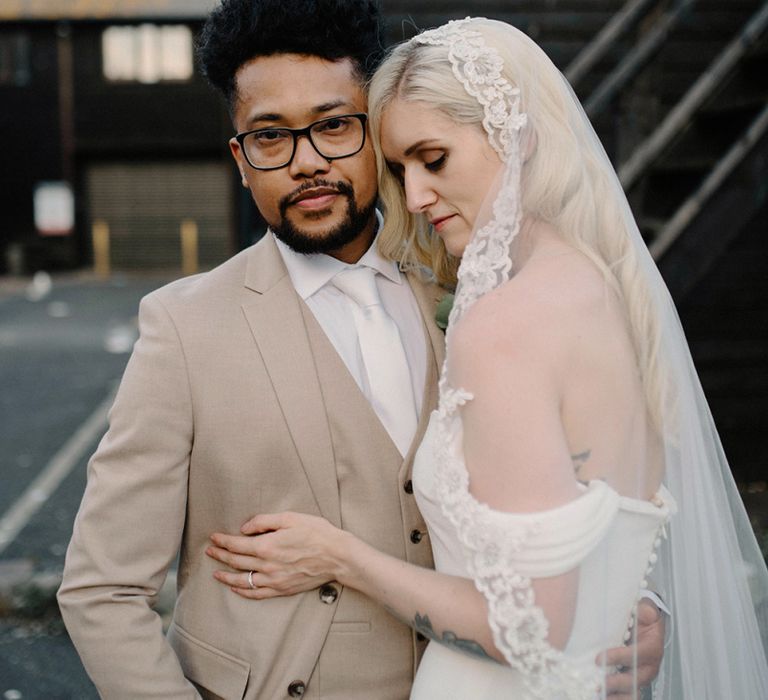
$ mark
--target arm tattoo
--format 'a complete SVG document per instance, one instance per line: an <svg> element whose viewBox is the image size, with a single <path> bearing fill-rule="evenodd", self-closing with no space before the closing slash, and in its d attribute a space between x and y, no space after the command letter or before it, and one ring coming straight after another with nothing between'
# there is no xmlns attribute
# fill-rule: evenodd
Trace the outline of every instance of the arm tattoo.
<svg viewBox="0 0 768 700"><path fill-rule="evenodd" d="M414 620L411 624L414 629L426 637L454 650L476 657L496 662L497 661L487 654L481 645L475 641L467 639L458 638L455 633L447 630L443 632L442 637L438 637L427 614L423 616L416 612Z"/></svg>
<svg viewBox="0 0 768 700"><path fill-rule="evenodd" d="M580 470L588 460L591 455L591 449L587 449L587 450L571 456L572 461L574 466L574 470L577 475Z"/></svg>

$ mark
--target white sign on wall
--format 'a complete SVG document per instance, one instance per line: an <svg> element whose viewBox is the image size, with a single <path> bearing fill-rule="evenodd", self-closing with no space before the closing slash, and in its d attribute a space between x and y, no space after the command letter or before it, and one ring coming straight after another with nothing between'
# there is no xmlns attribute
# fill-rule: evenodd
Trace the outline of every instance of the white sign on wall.
<svg viewBox="0 0 768 700"><path fill-rule="evenodd" d="M36 228L39 234L45 236L58 236L71 234L74 228L74 197L70 185L62 181L39 182L35 187L34 194L34 216Z"/></svg>

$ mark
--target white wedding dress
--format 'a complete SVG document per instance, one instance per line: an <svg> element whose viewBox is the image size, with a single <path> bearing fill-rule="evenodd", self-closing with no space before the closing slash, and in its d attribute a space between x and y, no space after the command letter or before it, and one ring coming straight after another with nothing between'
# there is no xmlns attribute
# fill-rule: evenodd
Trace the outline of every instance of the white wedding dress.
<svg viewBox="0 0 768 700"><path fill-rule="evenodd" d="M595 698L602 673L595 662L600 650L620 645L629 637L638 592L647 585L646 577L655 560L654 551L665 531L664 525L676 507L669 493L662 487L653 502L623 497L602 481L591 481L579 498L563 506L543 512L520 514L494 512L478 503L483 523L475 523L467 531L460 533L441 508L440 481L445 478L445 435L440 435L440 415L434 412L414 465L413 479L415 496L428 526L437 571L478 580L468 569L468 552L482 555L498 548L505 553L504 561L492 567L490 594L504 597L505 583L523 575L526 579L556 575L578 567L578 594L572 632L562 655L554 649L542 650L540 637L533 633L528 640L521 634L511 634L519 643L516 649L502 649L513 667L461 653L434 641L430 642L417 672L411 696L411 700L469 700ZM506 600L491 614L492 622L506 629L506 640L510 642L510 629L525 630L542 615L532 600L530 605L510 604ZM557 659L551 678L546 673L536 679L536 688L527 686L520 671L550 655ZM452 468L465 470L461 460L461 428L459 416L454 412L448 447L452 454ZM494 542L498 536L506 537L508 542Z"/></svg>

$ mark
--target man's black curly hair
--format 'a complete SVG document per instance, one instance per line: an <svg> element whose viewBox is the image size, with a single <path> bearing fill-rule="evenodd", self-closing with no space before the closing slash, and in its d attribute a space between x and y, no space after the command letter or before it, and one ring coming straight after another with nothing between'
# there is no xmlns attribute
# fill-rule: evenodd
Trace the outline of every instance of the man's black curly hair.
<svg viewBox="0 0 768 700"><path fill-rule="evenodd" d="M382 25L378 0L223 0L209 16L200 35L197 48L203 72L213 86L222 92L231 110L235 94L235 74L242 65L253 58L281 53L292 53L316 56L328 60L351 59L362 83L372 74L383 54Z"/></svg>

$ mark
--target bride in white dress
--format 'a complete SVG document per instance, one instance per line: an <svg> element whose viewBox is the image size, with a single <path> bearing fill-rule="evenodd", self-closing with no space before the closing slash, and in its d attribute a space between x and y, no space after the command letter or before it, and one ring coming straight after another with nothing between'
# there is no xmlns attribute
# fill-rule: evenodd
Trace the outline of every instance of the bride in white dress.
<svg viewBox="0 0 768 700"><path fill-rule="evenodd" d="M671 300L641 238L615 174L574 94L544 53L522 33L501 22L470 18L424 33L397 47L376 73L370 88L370 120L377 151L385 221L377 242L382 252L407 266L428 265L441 283L458 283L447 332L447 359L441 376L440 397L414 464L413 487L428 527L437 571L424 570L383 554L319 518L297 514L256 516L246 531L260 533L240 568L265 565L260 545L269 542L271 583L262 585L262 597L298 592L297 572L317 585L318 577L358 589L431 638L413 685L412 700L579 699L604 697L609 668L600 653L633 639L638 601L646 588L658 593L671 613L663 665L653 696L670 700L756 700L768 697L768 671L764 646L768 576L725 461ZM244 587L241 573L223 581ZM279 566L291 571L281 583ZM638 697L633 687L620 697Z"/></svg>

